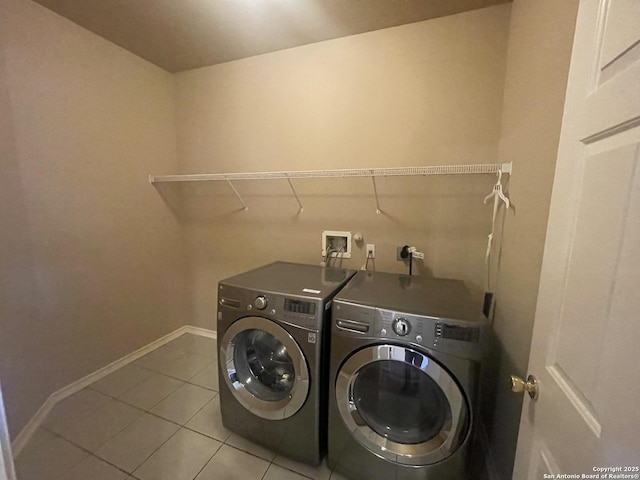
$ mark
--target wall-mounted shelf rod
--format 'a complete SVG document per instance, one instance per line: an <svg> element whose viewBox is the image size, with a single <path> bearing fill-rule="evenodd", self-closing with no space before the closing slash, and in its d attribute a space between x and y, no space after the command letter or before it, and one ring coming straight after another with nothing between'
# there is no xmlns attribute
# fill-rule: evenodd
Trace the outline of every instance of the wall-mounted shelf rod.
<svg viewBox="0 0 640 480"><path fill-rule="evenodd" d="M150 184L165 182L189 182L229 180L233 181L240 180L255 180L307 178L374 177L397 176L442 175L465 174L491 174L500 171L504 174L511 174L512 163L505 163L501 164L481 164L459 165L429 166L388 168L351 169L296 171L263 172L200 174L171 175L157 176L149 175Z"/></svg>
<svg viewBox="0 0 640 480"><path fill-rule="evenodd" d="M294 171L232 173L208 174L188 174L180 175L148 176L151 184L171 182L192 182L227 181L242 204L244 209L249 209L242 197L231 181L248 180L265 180L286 179L291 188L299 207L299 212L303 212L303 206L291 180L303 178L331 178L368 177L372 178L374 192L376 199L376 214L381 212L376 183L376 177L406 176L447 175L482 174L511 174L512 168L512 163L504 163L500 164L478 164L410 167L387 168L353 169L324 170Z"/></svg>

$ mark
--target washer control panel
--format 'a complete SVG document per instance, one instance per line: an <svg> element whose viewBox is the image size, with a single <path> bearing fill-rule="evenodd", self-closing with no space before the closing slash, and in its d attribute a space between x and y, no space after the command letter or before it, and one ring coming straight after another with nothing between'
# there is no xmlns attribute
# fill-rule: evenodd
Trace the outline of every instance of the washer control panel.
<svg viewBox="0 0 640 480"><path fill-rule="evenodd" d="M302 297L290 296L220 285L219 290L219 302L218 316L220 320L225 312L235 311L234 315L238 316L243 312L248 315L257 315L285 322L289 324L316 331L323 327L325 314L331 306L331 301L323 302L322 300Z"/></svg>
<svg viewBox="0 0 640 480"><path fill-rule="evenodd" d="M411 325L407 319L402 317L399 317L394 320L392 324L393 331L399 336L405 337L409 334L411 329Z"/></svg>
<svg viewBox="0 0 640 480"><path fill-rule="evenodd" d="M292 312L297 313L308 315L315 315L316 311L316 305L314 302L284 297L284 310L288 312Z"/></svg>

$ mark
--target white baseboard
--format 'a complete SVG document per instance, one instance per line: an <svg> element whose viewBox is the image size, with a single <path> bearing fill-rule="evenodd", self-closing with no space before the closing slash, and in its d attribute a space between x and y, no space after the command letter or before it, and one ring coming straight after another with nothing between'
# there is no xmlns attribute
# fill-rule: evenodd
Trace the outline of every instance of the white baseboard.
<svg viewBox="0 0 640 480"><path fill-rule="evenodd" d="M184 333L189 333L206 337L214 339L217 339L217 333L216 331L203 328L199 327L192 326L186 325L188 326L182 327L186 329Z"/></svg>
<svg viewBox="0 0 640 480"><path fill-rule="evenodd" d="M13 457L16 459L31 437L44 420L53 407L59 402L83 389L93 383L175 339L185 333L189 333L215 339L217 336L215 331L193 326L185 325L166 335L78 380L51 394L13 441L12 446Z"/></svg>

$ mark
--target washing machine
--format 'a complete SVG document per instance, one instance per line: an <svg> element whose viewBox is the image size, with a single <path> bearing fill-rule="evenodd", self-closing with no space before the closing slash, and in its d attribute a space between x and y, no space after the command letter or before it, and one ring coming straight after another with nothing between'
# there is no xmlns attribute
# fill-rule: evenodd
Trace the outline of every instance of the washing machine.
<svg viewBox="0 0 640 480"><path fill-rule="evenodd" d="M324 267L283 262L276 262L220 281L218 288L218 310L217 323L220 402L223 425L228 429L276 452L305 463L319 464L326 451L326 409L328 393L327 379L328 361L327 353L331 301L336 293L354 274L354 270Z"/></svg>
<svg viewBox="0 0 640 480"><path fill-rule="evenodd" d="M351 480L462 480L467 478L475 411L476 392L490 326L481 313L481 302L473 299L462 281L360 271L334 298L331 330L329 415L328 420L328 465Z"/></svg>

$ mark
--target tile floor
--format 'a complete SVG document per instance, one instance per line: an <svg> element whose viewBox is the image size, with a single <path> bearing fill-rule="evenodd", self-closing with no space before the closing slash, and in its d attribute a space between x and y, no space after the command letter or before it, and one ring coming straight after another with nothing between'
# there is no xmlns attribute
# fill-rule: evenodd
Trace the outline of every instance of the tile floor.
<svg viewBox="0 0 640 480"><path fill-rule="evenodd" d="M290 460L233 434L222 426L219 402L215 340L197 335L185 334L102 379L57 404L25 447L16 461L18 480L246 480L346 480L326 466L313 467Z"/></svg>

